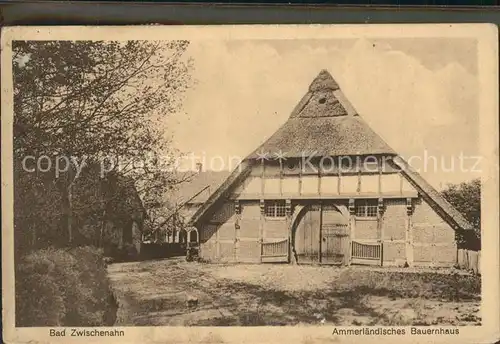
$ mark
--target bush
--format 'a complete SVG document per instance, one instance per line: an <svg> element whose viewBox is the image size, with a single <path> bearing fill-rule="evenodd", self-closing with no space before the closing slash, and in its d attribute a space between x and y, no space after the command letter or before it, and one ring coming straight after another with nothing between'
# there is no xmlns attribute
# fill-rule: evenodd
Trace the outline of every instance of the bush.
<svg viewBox="0 0 500 344"><path fill-rule="evenodd" d="M106 265L99 250L89 247L80 247L69 249L45 249L34 252L22 258L16 266L16 326L108 326L113 325L116 318L117 304L112 292L106 271Z"/></svg>
<svg viewBox="0 0 500 344"><path fill-rule="evenodd" d="M481 182L479 178L467 182L463 182L459 184L449 184L446 189L441 192L444 198L458 210L469 222L473 227L475 231L457 231L457 242L460 248L475 250L481 250Z"/></svg>

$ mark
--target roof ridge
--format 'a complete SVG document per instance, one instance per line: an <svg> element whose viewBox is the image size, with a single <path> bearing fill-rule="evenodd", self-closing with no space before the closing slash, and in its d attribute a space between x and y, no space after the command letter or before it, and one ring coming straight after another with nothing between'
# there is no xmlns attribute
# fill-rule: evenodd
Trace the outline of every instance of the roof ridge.
<svg viewBox="0 0 500 344"><path fill-rule="evenodd" d="M336 90L340 88L338 84L333 77L326 69L322 69L319 73L311 83L309 87L309 91L311 92L315 92L321 90L332 90L332 91Z"/></svg>
<svg viewBox="0 0 500 344"><path fill-rule="evenodd" d="M288 157L294 157L301 156L305 149L326 155L349 155L364 154L388 154L392 155L397 154L359 115L328 71L323 69L314 80L306 93L295 107L290 116L279 128L253 151L248 158L257 158L259 151L263 153L286 152Z"/></svg>
<svg viewBox="0 0 500 344"><path fill-rule="evenodd" d="M311 83L306 93L295 107L289 118L306 118L335 117L355 114L355 111L351 111L352 105L344 100L346 99L341 90L339 85L332 76L326 69L320 70L320 72Z"/></svg>

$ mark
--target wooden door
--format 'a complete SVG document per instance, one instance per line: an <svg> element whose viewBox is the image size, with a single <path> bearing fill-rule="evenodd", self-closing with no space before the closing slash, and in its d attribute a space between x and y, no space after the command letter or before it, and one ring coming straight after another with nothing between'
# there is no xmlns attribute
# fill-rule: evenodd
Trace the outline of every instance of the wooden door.
<svg viewBox="0 0 500 344"><path fill-rule="evenodd" d="M294 232L294 246L298 264L310 264L319 262L320 254L320 247L319 243L320 239L321 211L319 206L311 205L304 210L304 212L298 220L298 222Z"/></svg>
<svg viewBox="0 0 500 344"><path fill-rule="evenodd" d="M347 220L337 209L336 207L325 205L322 208L321 235L321 264L346 264L348 259L349 251L349 234L348 230L349 228Z"/></svg>

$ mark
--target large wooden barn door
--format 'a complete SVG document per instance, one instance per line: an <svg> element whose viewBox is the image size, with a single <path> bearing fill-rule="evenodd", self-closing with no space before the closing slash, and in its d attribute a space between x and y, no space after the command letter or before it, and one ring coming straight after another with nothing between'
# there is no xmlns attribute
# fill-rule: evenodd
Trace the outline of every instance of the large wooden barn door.
<svg viewBox="0 0 500 344"><path fill-rule="evenodd" d="M299 264L313 264L317 263L326 264L347 264L349 257L349 228L348 221L336 207L332 205L325 204L323 205L310 205L305 207L303 214L298 216L293 238L294 250Z"/></svg>
<svg viewBox="0 0 500 344"><path fill-rule="evenodd" d="M329 205L323 205L322 208L321 235L321 264L343 264L347 263L349 252L349 233L347 220L343 216L336 207Z"/></svg>
<svg viewBox="0 0 500 344"><path fill-rule="evenodd" d="M320 247L319 243L320 239L321 211L319 205L309 205L305 210L303 214L297 220L298 223L295 230L294 241L294 246L298 264L307 264L318 263L320 258Z"/></svg>

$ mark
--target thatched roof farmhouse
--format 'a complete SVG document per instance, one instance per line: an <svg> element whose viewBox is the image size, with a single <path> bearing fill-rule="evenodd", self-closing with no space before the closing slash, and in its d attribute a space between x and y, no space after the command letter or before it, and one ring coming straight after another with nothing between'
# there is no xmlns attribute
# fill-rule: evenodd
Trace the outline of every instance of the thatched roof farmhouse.
<svg viewBox="0 0 500 344"><path fill-rule="evenodd" d="M203 258L214 261L249 262L291 262L295 263L448 266L455 265L457 253L456 232L473 230L471 226L449 203L370 128L347 99L335 79L324 69L314 80L287 120L275 133L252 152L224 181L215 183L218 189L208 192L193 210L189 223L198 229L200 238L200 253ZM213 184L206 179L204 185Z"/></svg>

